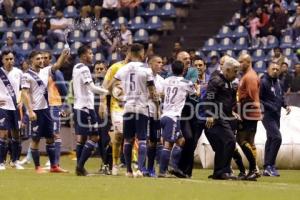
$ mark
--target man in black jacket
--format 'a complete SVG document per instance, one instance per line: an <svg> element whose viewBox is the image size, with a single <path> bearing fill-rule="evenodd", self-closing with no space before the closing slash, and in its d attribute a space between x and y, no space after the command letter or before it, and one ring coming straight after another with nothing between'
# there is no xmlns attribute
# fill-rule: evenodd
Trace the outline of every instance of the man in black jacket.
<svg viewBox="0 0 300 200"><path fill-rule="evenodd" d="M238 71L240 66L239 62L232 58L225 59L225 61L220 71L215 71L212 75L208 83L207 91L206 104L207 102L206 110L207 118L206 125L207 129L206 136L212 147L215 152L214 165L213 179L221 179L225 180L232 179L237 179L231 173L230 163L235 149L236 140L233 131L232 126L232 122L240 117L237 114L233 112L233 107L236 103L236 94L232 86L232 82L237 76Z"/></svg>
<svg viewBox="0 0 300 200"><path fill-rule="evenodd" d="M277 155L281 145L282 140L280 130L280 125L281 107L285 108L288 114L291 112L290 108L285 104L284 97L284 92L280 84L280 80L278 78L280 74L280 67L277 63L272 63L268 66L267 73L261 78L260 97L260 101L263 106L264 114L262 122L266 130L267 136L267 140L265 146L264 170L263 175L266 176L279 176L279 174L275 167L275 163Z"/></svg>

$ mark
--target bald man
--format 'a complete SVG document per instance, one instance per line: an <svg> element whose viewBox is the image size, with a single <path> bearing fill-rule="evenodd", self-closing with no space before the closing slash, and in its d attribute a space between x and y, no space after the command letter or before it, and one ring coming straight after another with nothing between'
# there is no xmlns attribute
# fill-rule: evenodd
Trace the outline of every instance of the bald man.
<svg viewBox="0 0 300 200"><path fill-rule="evenodd" d="M194 83L196 83L198 76L198 71L196 67L192 66L191 65L191 59L189 53L185 51L182 51L178 53L176 59L184 63L184 78L193 82Z"/></svg>
<svg viewBox="0 0 300 200"><path fill-rule="evenodd" d="M251 180L255 180L260 176L258 171L256 169L256 148L254 142L256 132L257 128L257 124L258 120L261 120L261 114L259 94L260 89L259 88L259 79L256 73L252 68L252 61L250 55L246 54L242 54L239 58L239 61L241 65L240 69L243 75L239 83L237 97L238 95L238 104L240 109L241 117L242 121L240 122L239 127L237 134L237 141L246 157L249 163L249 172L246 177L246 179Z"/></svg>

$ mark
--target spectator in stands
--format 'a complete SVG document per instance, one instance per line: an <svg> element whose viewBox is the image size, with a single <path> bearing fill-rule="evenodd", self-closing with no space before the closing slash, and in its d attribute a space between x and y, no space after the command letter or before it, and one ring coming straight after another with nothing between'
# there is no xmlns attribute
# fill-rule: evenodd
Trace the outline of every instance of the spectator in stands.
<svg viewBox="0 0 300 200"><path fill-rule="evenodd" d="M13 7L22 7L29 13L31 9L35 6L34 0L15 0L15 6Z"/></svg>
<svg viewBox="0 0 300 200"><path fill-rule="evenodd" d="M295 66L295 75L291 82L291 87L289 91L292 92L296 92L300 94L300 63L297 63Z"/></svg>
<svg viewBox="0 0 300 200"><path fill-rule="evenodd" d="M19 67L20 61L23 55L18 45L16 44L15 43L13 37L9 36L6 39L5 44L2 46L1 51L2 52L6 50L8 50L14 52L15 58L15 66Z"/></svg>
<svg viewBox="0 0 300 200"><path fill-rule="evenodd" d="M119 0L103 0L102 8L103 8L102 12L102 16L104 17L108 17L111 21L114 21L118 16Z"/></svg>
<svg viewBox="0 0 300 200"><path fill-rule="evenodd" d="M129 18L132 19L135 15L135 8L142 2L139 0L119 0L120 2L120 8L121 8L120 10L122 14L122 16L123 16L129 19Z"/></svg>
<svg viewBox="0 0 300 200"><path fill-rule="evenodd" d="M273 49L274 56L272 56L271 61L278 64L280 67L284 61L285 63L286 58L285 57L282 53L282 52L281 48L277 47Z"/></svg>
<svg viewBox="0 0 300 200"><path fill-rule="evenodd" d="M195 60L197 55L196 54L196 50L194 49L189 49L188 52L190 55L191 63L194 63Z"/></svg>
<svg viewBox="0 0 300 200"><path fill-rule="evenodd" d="M126 24L122 24L120 25L121 37L121 41L122 45L131 45L132 43L132 32L127 28Z"/></svg>
<svg viewBox="0 0 300 200"><path fill-rule="evenodd" d="M102 47L101 46L103 54L106 58L108 58L109 54L113 53L117 48L120 42L120 36L118 31L114 30L110 22L106 22L103 26L103 28L101 32L100 31L100 36Z"/></svg>
<svg viewBox="0 0 300 200"><path fill-rule="evenodd" d="M12 9L13 11L14 1L12 0L3 0L2 4L2 6L0 2L0 9L1 11L3 8L4 13L3 11L4 16L8 18L12 18L13 16Z"/></svg>
<svg viewBox="0 0 300 200"><path fill-rule="evenodd" d="M296 17L292 25L293 35L294 38L297 38L300 34L300 6L298 6L296 10Z"/></svg>
<svg viewBox="0 0 300 200"><path fill-rule="evenodd" d="M41 42L46 40L47 38L48 31L50 28L50 20L45 17L45 13L42 9L39 13L39 16L37 20L33 23L32 30L33 34L35 37L37 41L37 42Z"/></svg>
<svg viewBox="0 0 300 200"><path fill-rule="evenodd" d="M281 8L279 5L275 4L273 7L273 12L270 18L270 22L269 33L272 35L276 36L278 40L280 40L282 33L282 31L286 28L288 16L287 15Z"/></svg>
<svg viewBox="0 0 300 200"><path fill-rule="evenodd" d="M249 14L255 11L256 5L254 1L252 0L243 0L242 3L240 13L241 13L241 17L240 20L241 24L246 24L248 20Z"/></svg>
<svg viewBox="0 0 300 200"><path fill-rule="evenodd" d="M212 55L211 58L211 62L208 66L207 70L209 74L211 74L216 70L218 69L220 65L218 61L218 59L219 59L217 55Z"/></svg>
<svg viewBox="0 0 300 200"><path fill-rule="evenodd" d="M287 62L283 62L281 65L279 78L282 88L284 92L285 94L291 86L292 77L289 73L288 68L288 64Z"/></svg>
<svg viewBox="0 0 300 200"><path fill-rule="evenodd" d="M250 13L249 16L249 25L250 29L251 41L252 46L257 45L257 46L259 45L257 35L258 37L259 31L260 21L258 17L253 13Z"/></svg>
<svg viewBox="0 0 300 200"><path fill-rule="evenodd" d="M68 19L64 18L63 13L63 12L58 10L56 13L55 18L51 19L50 22L50 32L49 39L52 46L57 42L60 41L64 41L65 36L64 35L64 30L68 27L69 23Z"/></svg>

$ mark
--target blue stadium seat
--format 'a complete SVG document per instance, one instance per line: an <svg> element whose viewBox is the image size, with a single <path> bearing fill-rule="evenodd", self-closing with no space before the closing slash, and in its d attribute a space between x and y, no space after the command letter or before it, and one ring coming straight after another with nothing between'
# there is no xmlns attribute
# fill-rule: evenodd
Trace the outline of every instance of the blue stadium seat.
<svg viewBox="0 0 300 200"><path fill-rule="evenodd" d="M160 18L157 16L152 16L148 21L147 25L146 25L148 30L161 30L162 26L162 22Z"/></svg>
<svg viewBox="0 0 300 200"><path fill-rule="evenodd" d="M27 29L32 30L33 24L36 20L37 19L34 19L30 21L27 26Z"/></svg>
<svg viewBox="0 0 300 200"><path fill-rule="evenodd" d="M279 42L277 38L274 36L269 36L267 42L267 47L266 45L265 49L272 49L279 46Z"/></svg>
<svg viewBox="0 0 300 200"><path fill-rule="evenodd" d="M219 33L214 37L219 39L223 38L230 37L232 36L232 32L230 28L227 26L222 26L222 27L219 31Z"/></svg>
<svg viewBox="0 0 300 200"><path fill-rule="evenodd" d="M0 32L6 32L8 30L8 26L6 22L3 20L1 21L0 22Z"/></svg>
<svg viewBox="0 0 300 200"><path fill-rule="evenodd" d="M129 22L130 28L131 30L144 29L146 28L146 25L144 19L140 16L138 16L136 17Z"/></svg>
<svg viewBox="0 0 300 200"><path fill-rule="evenodd" d="M237 41L236 41L234 46L234 50L240 50L247 49L248 47L248 43L246 38L244 37L239 38Z"/></svg>
<svg viewBox="0 0 300 200"><path fill-rule="evenodd" d="M238 26L234 31L232 35L232 37L237 38L244 37L248 37L248 33L247 29L243 26Z"/></svg>
<svg viewBox="0 0 300 200"><path fill-rule="evenodd" d="M41 8L37 6L33 7L30 11L29 16L30 19L34 19L38 18L38 15L41 10Z"/></svg>
<svg viewBox="0 0 300 200"><path fill-rule="evenodd" d="M147 31L144 29L140 29L136 32L135 33L133 39L135 42L139 42L148 43L149 39L149 35Z"/></svg>
<svg viewBox="0 0 300 200"><path fill-rule="evenodd" d="M289 59L292 59L294 54L294 50L291 48L285 48L287 49L283 49L283 55Z"/></svg>
<svg viewBox="0 0 300 200"><path fill-rule="evenodd" d="M98 51L98 45L97 41L93 41L89 44L94 54L95 53Z"/></svg>
<svg viewBox="0 0 300 200"><path fill-rule="evenodd" d="M15 18L16 19L20 19L25 20L29 18L28 14L24 8L22 7L17 7L14 12Z"/></svg>
<svg viewBox="0 0 300 200"><path fill-rule="evenodd" d="M58 42L53 46L52 50L53 48L52 52L54 56L56 56L60 55L64 48L64 45L66 45L62 42Z"/></svg>
<svg viewBox="0 0 300 200"><path fill-rule="evenodd" d="M282 48L292 48L294 44L293 45L293 40L292 36L288 35L284 35L286 36L282 37L280 47L280 48L284 49Z"/></svg>
<svg viewBox="0 0 300 200"><path fill-rule="evenodd" d="M202 51L207 51L218 50L219 46L218 42L213 38L208 39L205 43L203 49L202 47Z"/></svg>
<svg viewBox="0 0 300 200"><path fill-rule="evenodd" d="M260 74L260 73L264 73L266 70L266 63L263 61L262 60L255 62L255 63L253 67L256 72Z"/></svg>
<svg viewBox="0 0 300 200"><path fill-rule="evenodd" d="M83 41L89 43L93 41L96 41L97 37L98 39L99 34L97 30L92 29L91 31L90 29L90 31L86 33L85 38L84 36Z"/></svg>
<svg viewBox="0 0 300 200"><path fill-rule="evenodd" d="M262 60L265 60L266 56L265 57L265 53L263 49L259 49L255 50L252 54L252 59L254 62Z"/></svg>
<svg viewBox="0 0 300 200"><path fill-rule="evenodd" d="M266 55L265 58L266 63L267 62L271 60L274 55L274 53L273 49L270 49Z"/></svg>
<svg viewBox="0 0 300 200"><path fill-rule="evenodd" d="M147 16L154 16L159 14L160 12L160 8L154 3L149 3L144 12L142 15Z"/></svg>
<svg viewBox="0 0 300 200"><path fill-rule="evenodd" d="M232 50L228 50L222 53L225 55L228 55L234 58L236 58L236 55L234 51Z"/></svg>
<svg viewBox="0 0 300 200"><path fill-rule="evenodd" d="M169 1L170 2L171 0L150 0L150 2L157 3L159 4L165 3ZM147 0L146 0L147 1ZM149 1L149 0L148 1Z"/></svg>
<svg viewBox="0 0 300 200"><path fill-rule="evenodd" d="M112 22L112 26L113 25L115 29L120 29L120 25L123 24L127 25L128 23L127 19L126 18L121 16L122 17L117 18L116 20Z"/></svg>
<svg viewBox="0 0 300 200"><path fill-rule="evenodd" d="M27 30L27 31L22 32L19 38L19 42L29 42L29 43L34 41L35 37L33 35L31 31Z"/></svg>
<svg viewBox="0 0 300 200"><path fill-rule="evenodd" d="M83 34L81 31L82 30L74 30L74 31L70 33L69 40L69 42L74 43L72 42L79 41L81 41L79 42L83 41L83 37L84 39Z"/></svg>
<svg viewBox="0 0 300 200"><path fill-rule="evenodd" d="M17 20L14 21L11 25L9 29L10 30L13 32L16 32L17 33L25 31L27 28L22 20L17 19Z"/></svg>
<svg viewBox="0 0 300 200"><path fill-rule="evenodd" d="M16 34L14 32L10 31L6 32L5 31L2 37L2 41L4 44L7 38L8 37L12 37L15 42L17 39Z"/></svg>
<svg viewBox="0 0 300 200"><path fill-rule="evenodd" d="M35 46L36 51L37 50L42 51L50 51L51 50L49 46L46 42L42 42L38 44Z"/></svg>
<svg viewBox="0 0 300 200"><path fill-rule="evenodd" d="M94 57L94 60L97 61L105 61L105 57L100 53L96 53Z"/></svg>
<svg viewBox="0 0 300 200"><path fill-rule="evenodd" d="M122 58L120 54L115 52L113 53L108 56L108 60L109 62L114 61L118 61L122 60Z"/></svg>
<svg viewBox="0 0 300 200"><path fill-rule="evenodd" d="M159 14L158 15L162 17L172 17L172 18L176 17L176 10L174 6L170 2L166 2L168 3L164 4L160 10Z"/></svg>
<svg viewBox="0 0 300 200"><path fill-rule="evenodd" d="M67 6L63 11L64 17L69 18L75 18L79 16L79 14L77 10L74 6Z"/></svg>
<svg viewBox="0 0 300 200"><path fill-rule="evenodd" d="M239 51L238 56L238 57L243 54L250 54L250 52L246 49Z"/></svg>
<svg viewBox="0 0 300 200"><path fill-rule="evenodd" d="M70 48L72 50L70 51L72 55L76 55L79 47L82 46L82 43L78 41L77 41L73 43Z"/></svg>
<svg viewBox="0 0 300 200"><path fill-rule="evenodd" d="M216 56L219 58L220 58L220 56L219 52L215 51L210 51L207 55L206 59L207 57L207 62L210 63L211 61L211 57Z"/></svg>
<svg viewBox="0 0 300 200"><path fill-rule="evenodd" d="M221 51L232 49L233 49L233 45L234 47L233 43L230 38L225 38L221 40L218 50Z"/></svg>
<svg viewBox="0 0 300 200"><path fill-rule="evenodd" d="M20 53L21 53L23 57L27 57L31 52L32 50L32 46L28 43L24 42L26 43L22 43L20 46Z"/></svg>
<svg viewBox="0 0 300 200"><path fill-rule="evenodd" d="M186 0L168 0L168 2L170 2L174 4L182 5L182 4L186 3Z"/></svg>
<svg viewBox="0 0 300 200"><path fill-rule="evenodd" d="M148 4L155 1L153 0L141 0L141 3L146 4Z"/></svg>

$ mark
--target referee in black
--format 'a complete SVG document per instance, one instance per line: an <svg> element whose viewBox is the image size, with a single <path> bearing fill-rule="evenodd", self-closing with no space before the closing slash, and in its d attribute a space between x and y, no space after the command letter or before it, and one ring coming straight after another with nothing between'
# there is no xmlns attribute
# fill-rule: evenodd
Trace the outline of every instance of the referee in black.
<svg viewBox="0 0 300 200"><path fill-rule="evenodd" d="M206 136L212 147L215 153L214 164L214 170L212 178L215 179L223 180L238 179L231 174L231 169L230 165L233 155L235 149L236 141L232 127L232 122L239 118L237 114L233 112L233 107L236 103L236 93L232 86L231 82L236 78L239 70L240 65L238 61L232 58L225 59L225 61L220 71L216 70L212 75L208 83L207 91L206 104L206 115L207 113L206 128L207 126Z"/></svg>

